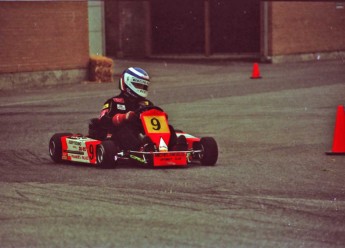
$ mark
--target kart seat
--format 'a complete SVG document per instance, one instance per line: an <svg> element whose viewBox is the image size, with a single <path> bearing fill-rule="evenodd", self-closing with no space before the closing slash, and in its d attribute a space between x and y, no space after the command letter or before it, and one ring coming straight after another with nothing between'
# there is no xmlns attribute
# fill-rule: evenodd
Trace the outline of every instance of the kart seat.
<svg viewBox="0 0 345 248"><path fill-rule="evenodd" d="M98 118L91 118L89 124L89 134L88 136L93 139L102 140L106 139L107 135L107 130L101 127L100 122Z"/></svg>

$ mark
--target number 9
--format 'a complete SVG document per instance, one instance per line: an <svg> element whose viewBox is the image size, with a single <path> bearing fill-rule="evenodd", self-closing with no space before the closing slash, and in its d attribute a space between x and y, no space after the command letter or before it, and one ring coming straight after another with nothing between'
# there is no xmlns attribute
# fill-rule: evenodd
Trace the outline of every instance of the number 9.
<svg viewBox="0 0 345 248"><path fill-rule="evenodd" d="M89 149L89 153L90 155L89 156L90 160L93 160L95 154L94 153L94 149L93 145L90 145Z"/></svg>
<svg viewBox="0 0 345 248"><path fill-rule="evenodd" d="M153 130L157 130L156 131L161 129L161 125L158 119L156 118L152 118L151 120L151 124L153 128Z"/></svg>

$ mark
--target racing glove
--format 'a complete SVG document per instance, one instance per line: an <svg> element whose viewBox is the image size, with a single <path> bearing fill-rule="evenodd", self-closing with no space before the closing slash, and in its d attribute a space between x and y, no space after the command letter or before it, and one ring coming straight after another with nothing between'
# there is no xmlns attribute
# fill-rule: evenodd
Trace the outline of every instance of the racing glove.
<svg viewBox="0 0 345 248"><path fill-rule="evenodd" d="M133 111L129 111L129 112L122 114L120 114L120 113L113 116L112 121L113 125L115 126L119 126L124 123L133 121L136 117L136 115Z"/></svg>

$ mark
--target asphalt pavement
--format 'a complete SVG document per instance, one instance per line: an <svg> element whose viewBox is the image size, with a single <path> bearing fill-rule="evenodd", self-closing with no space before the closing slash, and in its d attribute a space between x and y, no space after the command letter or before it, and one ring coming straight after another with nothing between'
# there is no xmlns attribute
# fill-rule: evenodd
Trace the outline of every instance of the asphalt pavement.
<svg viewBox="0 0 345 248"><path fill-rule="evenodd" d="M146 69L152 77L149 98L168 113L170 125L197 136L213 136L217 141L219 148L219 158L215 167L194 164L187 168L154 169L122 164L113 169L100 169L90 166L75 164L54 164L48 156L48 143L51 136L59 132L87 133L88 120L97 116L105 100L119 92L116 82L102 84L86 82L78 84L0 92L0 247L345 247L345 156L328 156L324 154L332 147L337 106L345 103L345 60L321 61L281 64L259 64L262 79L250 79L253 64L249 62L211 61L136 60L115 60L115 74L119 75L127 66L137 66Z"/></svg>

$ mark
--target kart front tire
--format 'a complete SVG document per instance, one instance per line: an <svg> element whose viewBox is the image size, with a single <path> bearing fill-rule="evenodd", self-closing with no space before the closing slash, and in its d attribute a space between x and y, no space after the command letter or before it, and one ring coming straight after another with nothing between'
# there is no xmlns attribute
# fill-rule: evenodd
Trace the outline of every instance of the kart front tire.
<svg viewBox="0 0 345 248"><path fill-rule="evenodd" d="M108 168L115 167L117 164L117 153L120 151L118 145L112 140L106 140L97 146L97 158L96 156L97 161L97 165L101 168Z"/></svg>
<svg viewBox="0 0 345 248"><path fill-rule="evenodd" d="M201 164L203 165L207 165L212 166L216 164L218 157L218 146L214 138L210 137L204 137L200 139L200 144L202 151L202 155L200 159Z"/></svg>
<svg viewBox="0 0 345 248"><path fill-rule="evenodd" d="M61 163L62 161L62 147L61 138L65 136L70 136L73 134L69 133L55 133L51 138L49 142L49 154L52 160L56 163Z"/></svg>

